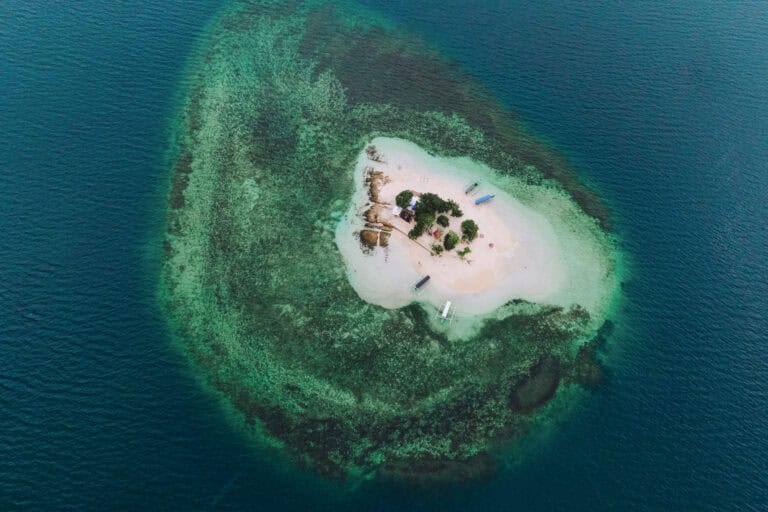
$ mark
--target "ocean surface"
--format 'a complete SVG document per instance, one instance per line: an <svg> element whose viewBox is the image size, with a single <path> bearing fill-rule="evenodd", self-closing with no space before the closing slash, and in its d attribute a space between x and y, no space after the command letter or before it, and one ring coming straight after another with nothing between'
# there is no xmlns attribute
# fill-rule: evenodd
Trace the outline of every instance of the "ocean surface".
<svg viewBox="0 0 768 512"><path fill-rule="evenodd" d="M494 2L367 0L363 3L440 47L519 115L529 128L566 154L581 176L605 197L631 262L631 277L625 287L625 310L606 347L608 381L561 423L533 435L520 446L521 462L488 482L440 488L418 488L372 483L353 490L283 465L235 429L214 397L207 394L172 343L155 296L168 166L165 155L183 86L185 63L221 1L54 2L7 0L0 3L0 510L421 510L767 510L768 504L768 11L763 3Z"/></svg>

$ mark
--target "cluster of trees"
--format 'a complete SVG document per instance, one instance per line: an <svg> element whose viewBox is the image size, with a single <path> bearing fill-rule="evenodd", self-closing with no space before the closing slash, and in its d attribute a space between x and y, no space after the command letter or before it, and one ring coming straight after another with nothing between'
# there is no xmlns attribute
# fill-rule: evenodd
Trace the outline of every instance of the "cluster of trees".
<svg viewBox="0 0 768 512"><path fill-rule="evenodd" d="M420 211L432 213L434 215L441 213L446 213L450 212L450 215L454 217L459 217L463 216L463 213L456 202L452 200L444 200L437 195L432 193L426 193L421 196L420 197L416 207L417 215Z"/></svg>
<svg viewBox="0 0 768 512"><path fill-rule="evenodd" d="M451 200L445 200L432 193L426 193L421 196L415 206L415 224L408 235L411 239L415 239L429 231L436 222L440 227L448 228L450 221L445 214L449 214L453 217L462 217L463 213L457 203ZM462 240L468 243L473 241L477 237L479 228L473 220L469 219L461 222L461 239L455 231L449 231L445 236L442 244L433 244L432 249L437 254L454 249L458 244ZM396 196L396 205L403 208L409 207L414 194L408 190L404 190ZM458 253L462 257L469 253L469 247Z"/></svg>
<svg viewBox="0 0 768 512"><path fill-rule="evenodd" d="M478 226L473 220L469 219L462 222L461 226L462 234L461 240L462 240L468 243L472 241L477 237L478 231ZM460 240L459 236L455 231L450 231L444 236L443 245L444 249L449 251L456 247ZM463 258L467 254L471 252L471 248L467 247L463 250L458 252L459 256Z"/></svg>
<svg viewBox="0 0 768 512"><path fill-rule="evenodd" d="M415 225L408 235L413 239L417 238L430 229L436 222L443 227L447 227L449 223L449 219L444 215L440 215L447 213L454 217L460 217L464 215L457 203L451 200L445 200L433 193L426 193L421 196L415 206ZM402 208L401 202L407 205L409 205L413 195L410 191L402 191L396 198L396 204Z"/></svg>

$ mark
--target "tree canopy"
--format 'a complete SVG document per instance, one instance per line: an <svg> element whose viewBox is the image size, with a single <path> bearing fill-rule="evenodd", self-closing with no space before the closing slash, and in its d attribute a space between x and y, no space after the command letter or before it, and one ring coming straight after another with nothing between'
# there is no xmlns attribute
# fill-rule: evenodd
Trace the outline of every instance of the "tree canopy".
<svg viewBox="0 0 768 512"><path fill-rule="evenodd" d="M459 242L459 238L458 234L452 231L448 231L450 232L445 236L444 241L444 246L446 250L451 250L456 247Z"/></svg>
<svg viewBox="0 0 768 512"><path fill-rule="evenodd" d="M413 192L409 190L402 190L396 197L395 201L397 206L401 208L405 208L409 206L413 196Z"/></svg>
<svg viewBox="0 0 768 512"><path fill-rule="evenodd" d="M477 237L478 231L478 226L473 220L469 219L462 222L461 227L463 239L469 242L473 241Z"/></svg>

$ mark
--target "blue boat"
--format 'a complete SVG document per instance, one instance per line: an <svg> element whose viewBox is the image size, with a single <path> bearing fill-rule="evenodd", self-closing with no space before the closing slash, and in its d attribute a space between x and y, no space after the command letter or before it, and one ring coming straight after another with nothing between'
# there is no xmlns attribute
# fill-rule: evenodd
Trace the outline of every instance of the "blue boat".
<svg viewBox="0 0 768 512"><path fill-rule="evenodd" d="M477 205L484 203L488 201L489 201L495 197L495 195L489 194L490 195L486 195L476 200L475 203Z"/></svg>
<svg viewBox="0 0 768 512"><path fill-rule="evenodd" d="M430 280L430 276L428 275L423 278L413 287L413 291L415 292L419 289Z"/></svg>

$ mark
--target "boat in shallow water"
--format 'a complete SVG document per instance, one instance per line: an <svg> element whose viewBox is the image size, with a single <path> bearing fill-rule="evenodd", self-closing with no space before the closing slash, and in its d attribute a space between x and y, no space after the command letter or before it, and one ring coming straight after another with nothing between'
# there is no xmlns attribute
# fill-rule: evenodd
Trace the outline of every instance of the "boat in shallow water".
<svg viewBox="0 0 768 512"><path fill-rule="evenodd" d="M440 322L443 323L448 319L449 312L451 307L451 301L447 301L444 306L442 312L440 316Z"/></svg>

